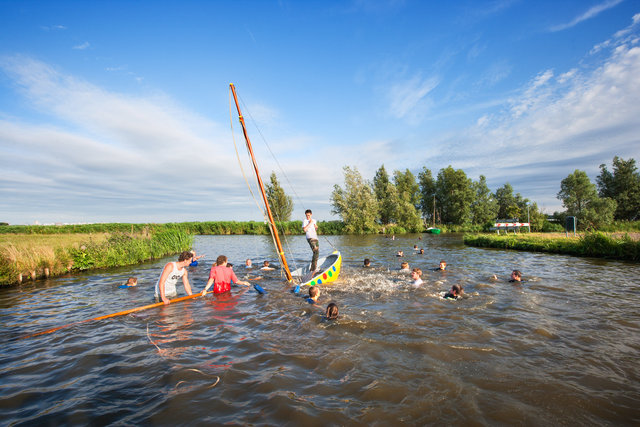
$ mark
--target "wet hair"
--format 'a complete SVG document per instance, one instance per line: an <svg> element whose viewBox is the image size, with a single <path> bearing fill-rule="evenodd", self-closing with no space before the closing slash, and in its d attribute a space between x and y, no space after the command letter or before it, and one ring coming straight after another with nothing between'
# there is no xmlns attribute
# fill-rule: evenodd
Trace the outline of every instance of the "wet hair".
<svg viewBox="0 0 640 427"><path fill-rule="evenodd" d="M231 263L227 263L227 267L232 268L233 266L233 264Z"/></svg>
<svg viewBox="0 0 640 427"><path fill-rule="evenodd" d="M224 255L219 255L216 260L216 265L220 266L220 265L224 264L227 261L227 257Z"/></svg>
<svg viewBox="0 0 640 427"><path fill-rule="evenodd" d="M422 276L422 272L421 269L417 268L413 268L412 272L417 273L420 277Z"/></svg>
<svg viewBox="0 0 640 427"><path fill-rule="evenodd" d="M184 251L182 252L181 252L178 258L179 263L180 262L188 260L193 258L193 255L191 251Z"/></svg>
<svg viewBox="0 0 640 427"><path fill-rule="evenodd" d="M454 284L451 289L453 294L454 292L456 296L461 294L463 289L459 284Z"/></svg>
<svg viewBox="0 0 640 427"><path fill-rule="evenodd" d="M447 264L445 260L441 260L440 263L441 264L445 264L446 265Z"/></svg>
<svg viewBox="0 0 640 427"><path fill-rule="evenodd" d="M126 283L126 285L128 285L132 283L137 283L138 279L135 277L129 277Z"/></svg>
<svg viewBox="0 0 640 427"><path fill-rule="evenodd" d="M263 261L263 265L266 266L268 266L270 264L268 260L264 260L266 261Z"/></svg>
<svg viewBox="0 0 640 427"><path fill-rule="evenodd" d="M307 209L306 211L305 209L305 216L307 213L312 214L312 213L311 209Z"/></svg>
<svg viewBox="0 0 640 427"><path fill-rule="evenodd" d="M320 291L319 291L318 287L314 286L311 286L309 289L309 295L312 299L313 298L317 296L318 296Z"/></svg>
<svg viewBox="0 0 640 427"><path fill-rule="evenodd" d="M402 268L406 268L404 267L408 268L409 266L408 262L402 262L401 265Z"/></svg>
<svg viewBox="0 0 640 427"><path fill-rule="evenodd" d="M366 266L370 265L370 260L369 258L365 258L364 261L364 265Z"/></svg>
<svg viewBox="0 0 640 427"><path fill-rule="evenodd" d="M513 269L512 274L519 278L521 278L522 277L522 273L518 270L514 270Z"/></svg>
<svg viewBox="0 0 640 427"><path fill-rule="evenodd" d="M326 309L325 317L328 319L336 319L338 316L338 308L337 304L333 303L329 303Z"/></svg>

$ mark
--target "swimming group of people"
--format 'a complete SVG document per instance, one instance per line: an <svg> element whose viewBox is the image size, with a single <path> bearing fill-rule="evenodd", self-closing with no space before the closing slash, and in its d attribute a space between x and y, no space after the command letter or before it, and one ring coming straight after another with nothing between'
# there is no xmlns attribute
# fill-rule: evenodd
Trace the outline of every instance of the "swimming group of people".
<svg viewBox="0 0 640 427"><path fill-rule="evenodd" d="M402 261L398 270L396 271L403 273L410 273L413 288L417 288L424 284L422 277L423 271L419 268L410 269L408 262ZM465 296L463 287L458 284L454 284L449 291L440 293L443 299L456 300ZM522 282L522 273L518 270L513 270L508 281L512 283L518 282ZM438 267L429 269L432 271L445 271L447 267L447 262L444 260L440 260ZM424 249L414 245L413 249L416 254L424 254ZM369 258L365 258L363 264L364 268L371 268L371 261ZM404 252L399 249L396 253L396 257L404 257ZM499 280L498 276L494 274L488 279L492 281L497 281Z"/></svg>

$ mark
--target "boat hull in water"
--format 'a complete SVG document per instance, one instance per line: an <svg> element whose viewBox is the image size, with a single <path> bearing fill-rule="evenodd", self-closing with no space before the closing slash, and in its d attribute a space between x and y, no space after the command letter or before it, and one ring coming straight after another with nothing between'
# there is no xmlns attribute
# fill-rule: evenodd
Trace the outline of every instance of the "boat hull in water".
<svg viewBox="0 0 640 427"><path fill-rule="evenodd" d="M303 281L302 286L313 286L327 284L336 280L340 273L342 257L339 251L335 251L327 257L320 258L318 261L319 271L312 276L310 271L309 266L297 269L292 272L292 276Z"/></svg>

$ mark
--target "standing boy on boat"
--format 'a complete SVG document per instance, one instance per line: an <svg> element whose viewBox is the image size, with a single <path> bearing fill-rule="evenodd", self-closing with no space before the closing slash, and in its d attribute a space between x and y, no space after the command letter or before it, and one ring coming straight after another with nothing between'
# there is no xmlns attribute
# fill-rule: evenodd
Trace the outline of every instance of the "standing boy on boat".
<svg viewBox="0 0 640 427"><path fill-rule="evenodd" d="M312 219L312 212L309 208L305 212L305 219L303 222L303 230L305 231L307 240L313 252L313 255L310 269L311 273L315 273L317 266L317 262L319 254L319 244L317 236L317 231L318 227L315 219Z"/></svg>
<svg viewBox="0 0 640 427"><path fill-rule="evenodd" d="M160 278L156 284L155 289L155 296L156 300L160 300L166 305L170 304L168 297L173 297L177 296L176 284L179 279L182 279L185 292L189 295L192 295L190 284L188 278L188 272L186 268L192 261L194 255L189 251L184 251L179 255L178 262L170 262L166 264Z"/></svg>

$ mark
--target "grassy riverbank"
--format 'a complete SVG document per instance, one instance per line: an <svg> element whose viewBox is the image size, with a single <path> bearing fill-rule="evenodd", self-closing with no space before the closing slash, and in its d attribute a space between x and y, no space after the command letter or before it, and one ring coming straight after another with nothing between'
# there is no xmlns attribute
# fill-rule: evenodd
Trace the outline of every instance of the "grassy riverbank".
<svg viewBox="0 0 640 427"><path fill-rule="evenodd" d="M135 233L112 232L55 234L51 233L41 234L0 234L0 285L15 284L21 281L64 274L69 272L137 264L144 261L161 257L190 249L193 243L193 235L182 231L169 229L153 232L146 229Z"/></svg>
<svg viewBox="0 0 640 427"><path fill-rule="evenodd" d="M190 222L155 224L151 223L145 224L121 223L82 224L66 225L16 225L0 226L0 234L46 234L111 233L156 233L164 231L179 231L190 234L207 235L266 235L270 233L267 223L254 221L207 221L203 222ZM329 235L343 234L344 224L340 221L318 221L320 234ZM289 235L304 234L302 230L302 221L277 222L279 232Z"/></svg>
<svg viewBox="0 0 640 427"><path fill-rule="evenodd" d="M554 253L578 256L607 258L623 260L640 261L640 242L636 235L622 234L607 234L599 232L581 234L575 237L571 235L567 237L561 233L546 234L540 233L525 233L504 235L488 234L466 234L463 239L465 244L472 246Z"/></svg>

